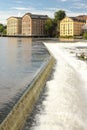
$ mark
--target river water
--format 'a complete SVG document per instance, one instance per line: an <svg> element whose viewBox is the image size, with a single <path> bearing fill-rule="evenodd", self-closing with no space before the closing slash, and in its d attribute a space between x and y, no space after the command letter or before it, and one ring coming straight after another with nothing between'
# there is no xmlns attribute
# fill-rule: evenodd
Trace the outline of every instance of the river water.
<svg viewBox="0 0 87 130"><path fill-rule="evenodd" d="M46 43L45 46L39 41L29 38L0 38L0 122L2 122L6 116L10 111L15 104L26 89L41 68L41 67L46 60L48 57L49 59L49 53L46 48L46 46L55 58L56 59L56 63L51 79L47 82L45 87L38 101L35 106L33 111L31 115L27 120L23 130L78 130L87 130L87 62L77 59L75 53L76 55L76 48L87 48L87 44L82 42L68 43L62 43L61 41L61 45L59 42L52 43L53 41Z"/></svg>
<svg viewBox="0 0 87 130"><path fill-rule="evenodd" d="M80 43L76 42L78 43L60 43L62 44L56 43L51 43L49 44L45 43L45 44L56 60L56 64L54 68L54 72L52 78L51 76L51 80L47 82L45 88L40 97L30 117L28 118L24 127L23 130L87 130L87 63L84 61L77 59L75 54L76 54L75 50L77 49L75 48L82 48L83 45L87 50L87 44L82 42Z"/></svg>
<svg viewBox="0 0 87 130"><path fill-rule="evenodd" d="M29 84L30 84L32 80L36 75L39 69L39 72L42 65L46 60L49 56L49 53L46 48L42 42L34 40L30 38L14 38L8 37L10 38L4 38L0 37L0 122L2 122L5 117L10 111L14 105L23 93L27 88Z"/></svg>

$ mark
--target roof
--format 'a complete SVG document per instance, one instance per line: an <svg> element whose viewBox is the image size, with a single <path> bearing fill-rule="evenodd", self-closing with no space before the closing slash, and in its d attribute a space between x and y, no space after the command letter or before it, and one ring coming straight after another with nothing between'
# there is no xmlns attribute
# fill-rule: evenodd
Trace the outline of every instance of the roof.
<svg viewBox="0 0 87 130"><path fill-rule="evenodd" d="M81 22L87 22L84 20L78 19L75 17L68 17L70 18L74 21Z"/></svg>
<svg viewBox="0 0 87 130"><path fill-rule="evenodd" d="M86 23L86 20L78 19L76 18L78 17L67 17L67 16L63 19L61 21L65 19L66 18L69 18L74 21L79 22Z"/></svg>
<svg viewBox="0 0 87 130"><path fill-rule="evenodd" d="M46 15L40 15L28 13L27 13L23 16L28 15L33 19L39 19L37 18L43 19L47 19L49 17Z"/></svg>
<svg viewBox="0 0 87 130"><path fill-rule="evenodd" d="M78 19L85 20L87 20L87 15L80 15L75 17Z"/></svg>
<svg viewBox="0 0 87 130"><path fill-rule="evenodd" d="M12 16L7 19L7 20L11 18L22 19L22 17L16 17Z"/></svg>

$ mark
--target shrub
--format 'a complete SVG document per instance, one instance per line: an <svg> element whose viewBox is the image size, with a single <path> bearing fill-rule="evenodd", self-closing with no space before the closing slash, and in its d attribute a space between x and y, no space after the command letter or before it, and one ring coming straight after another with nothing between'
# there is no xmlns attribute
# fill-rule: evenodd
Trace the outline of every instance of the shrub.
<svg viewBox="0 0 87 130"><path fill-rule="evenodd" d="M84 32L83 37L85 39L87 39L87 32Z"/></svg>

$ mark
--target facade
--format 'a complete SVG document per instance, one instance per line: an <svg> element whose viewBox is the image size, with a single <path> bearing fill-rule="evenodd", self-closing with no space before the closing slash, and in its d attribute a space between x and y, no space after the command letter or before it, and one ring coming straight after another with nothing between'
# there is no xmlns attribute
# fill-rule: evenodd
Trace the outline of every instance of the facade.
<svg viewBox="0 0 87 130"><path fill-rule="evenodd" d="M21 17L11 17L7 19L7 35L17 35L21 34L22 21Z"/></svg>
<svg viewBox="0 0 87 130"><path fill-rule="evenodd" d="M77 19L84 20L86 21L87 19L87 15L80 15L76 17Z"/></svg>
<svg viewBox="0 0 87 130"><path fill-rule="evenodd" d="M86 24L82 26L82 28L83 32L87 32L87 22Z"/></svg>
<svg viewBox="0 0 87 130"><path fill-rule="evenodd" d="M87 19L86 21L86 25L85 23L82 27L83 33L86 32L87 32Z"/></svg>
<svg viewBox="0 0 87 130"><path fill-rule="evenodd" d="M82 27L85 23L85 20L81 20L76 18L77 17L65 17L62 21L61 19L60 26L60 36L78 36L82 34Z"/></svg>
<svg viewBox="0 0 87 130"><path fill-rule="evenodd" d="M45 23L48 17L47 15L37 15L29 13L26 13L22 18L22 35L37 36L45 36L46 35L45 30Z"/></svg>

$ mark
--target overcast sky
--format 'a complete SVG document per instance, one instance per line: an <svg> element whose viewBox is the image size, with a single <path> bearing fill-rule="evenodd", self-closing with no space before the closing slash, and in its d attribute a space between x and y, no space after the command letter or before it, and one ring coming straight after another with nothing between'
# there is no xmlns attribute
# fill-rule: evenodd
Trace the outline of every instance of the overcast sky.
<svg viewBox="0 0 87 130"><path fill-rule="evenodd" d="M87 0L1 0L0 3L0 23L6 23L7 18L11 16L22 16L26 13L28 12L36 14L42 14L46 15L45 14L49 16L49 17L53 17L54 16L54 12L60 10L60 9L65 11L68 17L69 16L74 16L82 14L87 14Z"/></svg>

